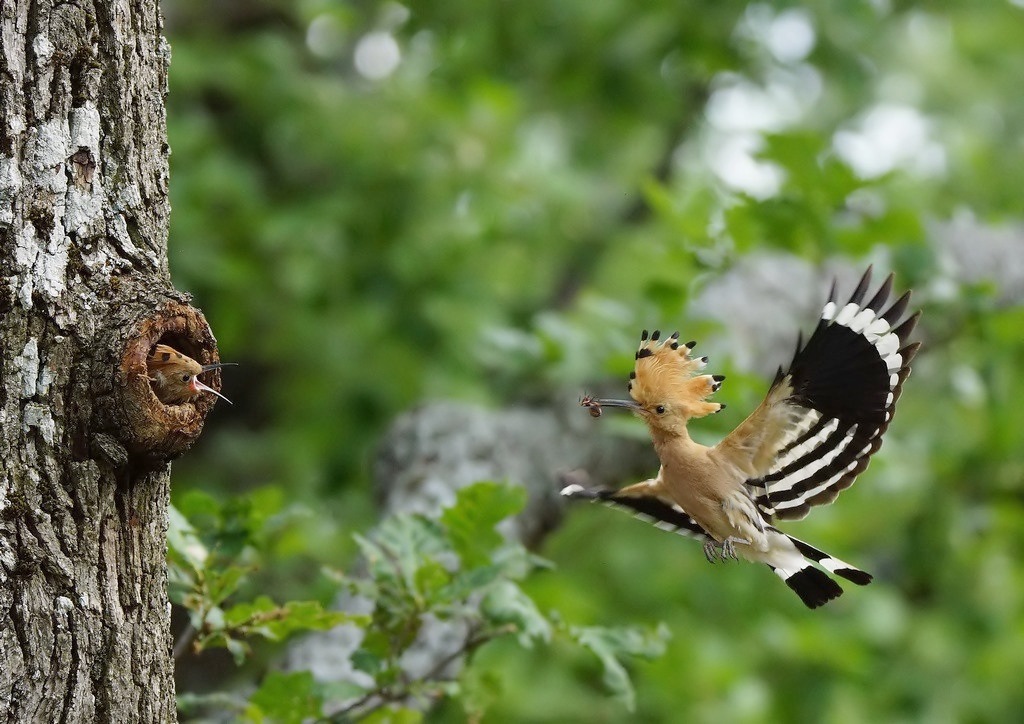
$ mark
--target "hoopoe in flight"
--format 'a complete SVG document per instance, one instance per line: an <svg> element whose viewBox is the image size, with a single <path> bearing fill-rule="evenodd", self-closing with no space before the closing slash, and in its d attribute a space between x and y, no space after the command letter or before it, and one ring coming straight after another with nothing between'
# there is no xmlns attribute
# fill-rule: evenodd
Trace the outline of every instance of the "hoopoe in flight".
<svg viewBox="0 0 1024 724"><path fill-rule="evenodd" d="M661 465L657 477L618 490L587 489L575 483L561 490L563 496L601 502L627 510L658 527L702 540L708 561L743 558L767 564L812 609L842 595L842 589L825 571L862 586L873 580L869 574L775 528L772 521L803 518L813 506L831 503L867 466L871 455L878 450L920 343L906 344L921 312L903 319L909 303L909 291L884 310L892 289L892 274L865 303L872 272L870 266L846 305L837 306L835 282L816 329L805 345L800 342L787 372L781 368L761 405L717 445L708 447L690 440L687 421L720 411L725 405L705 400L722 385L723 375L696 375L708 360L689 356L695 342L680 344L678 331L663 339L644 330L629 384L630 400L585 398L580 402L597 418L603 406L629 409L646 422Z"/></svg>

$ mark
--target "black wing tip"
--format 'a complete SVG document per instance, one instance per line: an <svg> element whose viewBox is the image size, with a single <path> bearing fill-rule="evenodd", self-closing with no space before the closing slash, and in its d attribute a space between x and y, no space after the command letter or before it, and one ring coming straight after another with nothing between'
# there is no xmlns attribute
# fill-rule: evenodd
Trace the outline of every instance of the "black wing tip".
<svg viewBox="0 0 1024 724"><path fill-rule="evenodd" d="M560 494L566 498L585 500L594 503L599 503L630 513L636 518L663 530L698 539L707 539L707 533L692 517L679 507L655 495L632 492L623 494L623 490L614 490L606 488L590 489L574 483L563 487Z"/></svg>
<svg viewBox="0 0 1024 724"><path fill-rule="evenodd" d="M860 305L869 287L873 270L873 265L869 265L847 303L853 303Z"/></svg>
<svg viewBox="0 0 1024 724"><path fill-rule="evenodd" d="M892 326L903 316L911 300L912 290L908 290L896 300L883 313L882 309L892 293L895 279L895 273L890 273L871 297L870 301L865 304L864 299L870 287L873 270L873 265L869 265L851 295L847 304L855 304L862 309L868 309L875 310L877 317L886 319ZM834 278L826 303L836 303L836 297L838 286L838 279Z"/></svg>
<svg viewBox="0 0 1024 724"><path fill-rule="evenodd" d="M897 392L891 374L885 370L892 364L892 343L896 341L909 352L917 352L907 343L921 316L920 310L907 315L911 291L907 292L889 305L894 275L889 274L872 296L871 302L863 303L871 286L871 266L864 273L846 307L838 308L830 299L814 332L805 344L799 343L788 369L794 379L794 389L802 405L847 422L879 425L886 421L882 419L886 405L882 404L889 392L893 393L894 401ZM869 331L874 324L873 319L883 320L889 327L881 332ZM908 366L909 358L899 360L899 370Z"/></svg>
<svg viewBox="0 0 1024 724"><path fill-rule="evenodd" d="M905 343L908 338L915 328L921 317L922 313L919 309L896 327L893 331L897 336L901 343Z"/></svg>
<svg viewBox="0 0 1024 724"><path fill-rule="evenodd" d="M874 576L861 570L853 568L838 568L833 572L837 575L857 585L867 585L872 582Z"/></svg>
<svg viewBox="0 0 1024 724"><path fill-rule="evenodd" d="M877 310L881 308L888 299L891 293L895 278L895 273L890 273L879 288L876 293L868 303L866 307L873 310Z"/></svg>
<svg viewBox="0 0 1024 724"><path fill-rule="evenodd" d="M798 333L796 345L793 357L790 364L790 369L794 366L802 350L804 345L803 336L803 332L801 329ZM782 373L781 365L778 372Z"/></svg>
<svg viewBox="0 0 1024 724"><path fill-rule="evenodd" d="M912 293L912 290L908 290L900 297L883 313L879 315L891 325L896 323L903 315L909 305Z"/></svg>
<svg viewBox="0 0 1024 724"><path fill-rule="evenodd" d="M787 586L797 594L808 608L814 609L842 595L843 589L825 573L815 568L809 566L802 569L785 579Z"/></svg>
<svg viewBox="0 0 1024 724"><path fill-rule="evenodd" d="M907 345L899 350L903 361L903 369L907 370L909 376L909 366L921 348L922 342L914 342Z"/></svg>

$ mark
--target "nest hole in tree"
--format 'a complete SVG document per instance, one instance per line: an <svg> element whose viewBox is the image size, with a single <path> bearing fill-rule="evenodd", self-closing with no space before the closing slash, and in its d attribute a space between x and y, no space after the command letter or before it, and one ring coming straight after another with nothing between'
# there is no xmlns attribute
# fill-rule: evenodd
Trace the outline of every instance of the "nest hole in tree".
<svg viewBox="0 0 1024 724"><path fill-rule="evenodd" d="M211 395L202 395L187 403L167 405L158 399L149 376L146 361L158 344L165 344L205 365L218 361L216 341L202 313L190 306L176 302L168 302L137 323L135 332L128 340L123 351L119 370L124 414L121 437L128 449L138 457L169 461L185 452L201 433L204 421L216 398ZM221 384L220 370L212 370L204 374L204 382L219 391Z"/></svg>

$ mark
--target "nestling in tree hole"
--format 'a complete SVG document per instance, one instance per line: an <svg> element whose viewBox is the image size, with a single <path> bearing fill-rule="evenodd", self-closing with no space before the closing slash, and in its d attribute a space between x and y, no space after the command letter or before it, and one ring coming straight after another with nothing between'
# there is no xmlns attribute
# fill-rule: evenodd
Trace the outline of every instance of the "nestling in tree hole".
<svg viewBox="0 0 1024 724"><path fill-rule="evenodd" d="M878 450L920 343L906 343L921 313L904 318L909 302L909 291L889 306L893 275L865 302L872 274L870 266L848 302L841 307L835 303L835 283L815 330L805 345L800 342L787 372L780 368L763 403L716 446L708 447L690 440L687 421L721 411L726 406L705 400L721 387L725 376L698 374L708 358L690 358L693 342L680 345L678 331L659 343L660 331L643 332L628 386L632 400L581 398L581 405L597 418L603 406L628 409L645 421L662 465L656 477L619 490L589 489L574 483L561 491L567 497L598 501L626 510L658 527L702 540L708 561L742 558L766 564L812 609L843 593L828 572L862 586L871 581L871 575L775 528L772 521L803 518L813 506L831 503L867 466L871 455Z"/></svg>
<svg viewBox="0 0 1024 724"><path fill-rule="evenodd" d="M178 405L189 401L205 392L211 393L231 404L230 400L198 379L199 375L205 372L237 364L235 363L216 363L202 366L196 361L171 347L163 344L157 344L147 360L147 371L155 393L160 401L168 405Z"/></svg>

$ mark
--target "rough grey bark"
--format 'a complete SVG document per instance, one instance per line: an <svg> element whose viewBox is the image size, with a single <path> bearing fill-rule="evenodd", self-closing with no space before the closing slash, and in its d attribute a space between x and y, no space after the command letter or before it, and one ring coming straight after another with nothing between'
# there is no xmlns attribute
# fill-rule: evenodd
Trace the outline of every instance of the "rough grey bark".
<svg viewBox="0 0 1024 724"><path fill-rule="evenodd" d="M611 436L580 407L576 398L566 397L553 407L517 407L493 410L451 402L434 402L400 416L380 442L373 465L374 489L384 516L405 511L437 516L444 507L454 503L456 490L482 480L506 482L526 487L529 501L522 514L501 524L504 534L535 549L562 518L565 503L559 493L568 478L591 485L617 485L631 476L648 474L658 463L645 440L629 440Z"/></svg>
<svg viewBox="0 0 1024 724"><path fill-rule="evenodd" d="M207 404L163 408L144 379L146 352L155 339L174 340L199 359L210 360L215 346L203 319L170 287L166 258L168 169L164 101L169 56L156 0L89 1L3 0L0 10L0 722L167 722L175 718L165 559L169 469L166 460L184 450L200 429Z"/></svg>

